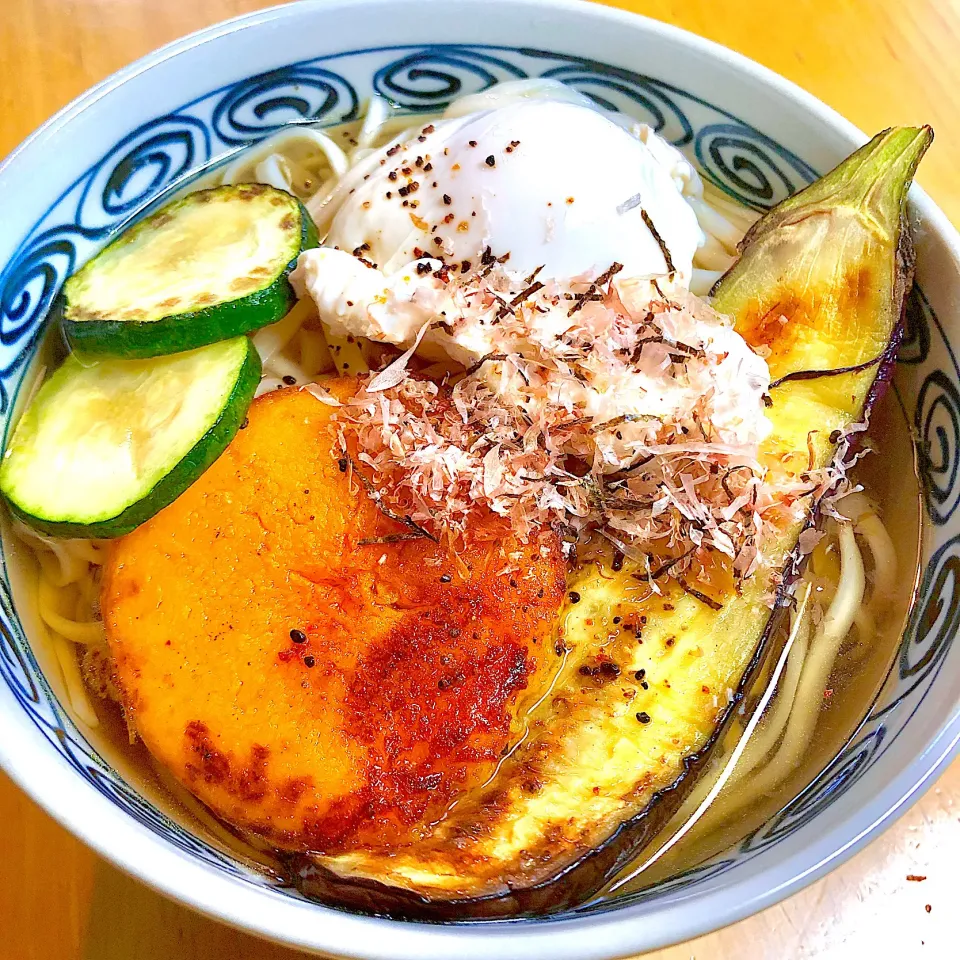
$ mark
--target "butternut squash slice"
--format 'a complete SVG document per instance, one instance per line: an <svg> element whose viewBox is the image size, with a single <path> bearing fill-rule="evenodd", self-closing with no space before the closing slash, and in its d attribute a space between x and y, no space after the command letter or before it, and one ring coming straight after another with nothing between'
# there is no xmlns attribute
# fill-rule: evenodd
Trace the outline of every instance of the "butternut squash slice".
<svg viewBox="0 0 960 960"><path fill-rule="evenodd" d="M153 755L221 818L285 850L385 849L426 829L461 793L487 780L503 754L523 735L526 709L544 692L560 661L552 640L564 590L564 565L557 540L550 533L525 546L510 541L492 516L459 554L426 538L408 540L409 529L379 512L347 462L334 455L329 406L295 387L265 395L250 407L249 421L220 459L173 504L112 546L102 585L102 613L129 719ZM342 394L357 389L348 378L332 388Z"/></svg>

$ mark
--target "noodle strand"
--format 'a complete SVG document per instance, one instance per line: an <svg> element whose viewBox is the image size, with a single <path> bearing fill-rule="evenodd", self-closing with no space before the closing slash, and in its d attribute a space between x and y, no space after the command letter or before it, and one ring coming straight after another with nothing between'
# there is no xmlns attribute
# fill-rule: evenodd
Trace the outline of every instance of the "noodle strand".
<svg viewBox="0 0 960 960"><path fill-rule="evenodd" d="M742 792L737 798L738 805L743 808L770 791L796 769L816 726L825 688L840 646L852 626L865 589L865 578L863 561L855 541L853 524L840 524L841 576L836 593L810 645L810 651L804 663L794 701L781 744L775 753L744 786Z"/></svg>

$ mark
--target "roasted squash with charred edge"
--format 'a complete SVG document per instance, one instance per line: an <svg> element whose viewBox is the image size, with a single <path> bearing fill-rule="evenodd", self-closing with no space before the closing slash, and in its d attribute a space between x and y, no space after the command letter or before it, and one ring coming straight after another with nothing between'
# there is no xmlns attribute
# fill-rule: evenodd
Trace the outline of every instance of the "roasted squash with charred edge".
<svg viewBox="0 0 960 960"><path fill-rule="evenodd" d="M413 533L378 509L347 462L333 454L332 407L297 388L269 392L250 405L247 424L213 466L165 510L111 545L102 578L101 611L128 720L157 760L219 816L279 850L390 849L438 818L460 794L488 780L502 754L520 737L525 712L557 670L553 627L564 599L565 561L552 531L523 545L514 542L494 515L478 516L472 539L457 550ZM341 398L357 392L355 377L326 384Z"/></svg>
<svg viewBox="0 0 960 960"><path fill-rule="evenodd" d="M583 601L565 617L564 638L569 656L552 692L529 717L529 734L484 788L465 798L425 836L387 857L360 848L292 859L298 885L307 894L379 914L431 918L498 917L555 911L585 900L630 861L677 811L772 648L785 597L781 586L773 614L763 600L779 571L785 584L798 572L797 539L805 524L814 523L819 505L812 504L805 520L792 525L768 552L772 565L737 593L714 594L709 606L676 587L645 606L622 602L629 570L613 580L587 575L577 587ZM767 463L797 459L814 468L831 462L839 436L871 410L889 376L900 336L903 301L913 276L912 248L906 220L906 194L916 167L933 136L929 128L901 128L883 132L822 179L771 211L748 233L738 261L714 290L717 309L734 317L739 330L750 343L770 350L773 433L761 451Z"/></svg>

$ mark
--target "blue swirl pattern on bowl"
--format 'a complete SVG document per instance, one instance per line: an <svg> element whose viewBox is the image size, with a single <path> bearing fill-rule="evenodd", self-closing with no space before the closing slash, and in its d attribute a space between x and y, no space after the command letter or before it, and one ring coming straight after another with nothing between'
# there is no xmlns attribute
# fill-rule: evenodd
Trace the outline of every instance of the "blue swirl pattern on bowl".
<svg viewBox="0 0 960 960"><path fill-rule="evenodd" d="M0 274L0 410L6 432L13 402L53 297L67 276L135 218L183 185L185 180L291 123L338 123L357 117L361 100L373 89L411 112L440 111L456 96L482 91L504 80L547 76L567 83L606 107L641 119L694 158L704 176L734 199L759 211L769 208L818 175L805 161L738 117L685 90L644 75L591 60L536 49L456 45L425 45L361 50L278 67L214 91L134 129L56 199ZM898 738L937 675L960 624L960 536L941 544L926 566L917 603L883 694L852 740L807 789L737 847L658 886L578 908L558 917L603 912L718 877L798 830L859 779ZM69 765L106 797L172 845L237 878L290 897L296 894L190 833L132 790L79 732L56 699L31 650L14 607L4 557L0 593L0 675L30 719ZM921 291L915 290L908 307L902 362L920 368L923 377L912 415L921 443L920 462L928 514L934 525L943 526L960 504L960 367L941 325ZM361 89L336 68L356 74L358 62L368 79Z"/></svg>

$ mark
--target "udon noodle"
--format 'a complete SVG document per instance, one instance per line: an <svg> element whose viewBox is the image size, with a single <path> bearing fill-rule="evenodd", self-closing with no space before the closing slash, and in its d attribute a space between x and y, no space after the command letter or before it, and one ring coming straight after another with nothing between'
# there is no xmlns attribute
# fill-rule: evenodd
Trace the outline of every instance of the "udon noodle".
<svg viewBox="0 0 960 960"><path fill-rule="evenodd" d="M838 668L853 670L869 655L895 586L897 562L894 547L874 504L862 491L843 498L823 527L823 534L795 590L793 608L784 625L786 639L779 662L768 669L715 754L709 774L702 778L664 833L660 848L613 886L625 883L687 834L707 834L777 788L798 766L816 727L829 677ZM19 524L15 530L37 559L36 599L40 617L50 635L74 717L84 727L96 727L99 722L92 698L119 699L111 678L110 658L98 609L99 577L107 546L101 541L48 539ZM409 135L412 121L380 97L372 98L361 121L326 129L298 125L285 129L192 184L188 188L252 181L264 182L297 195L321 224L324 205L347 170L396 137ZM286 384L306 384L332 372L364 373L378 357L372 344L326 335L312 302L306 297L281 320L252 337L264 363L260 394ZM692 289L703 296L734 260L738 244L756 216L696 177L686 194L707 240L695 257Z"/></svg>

